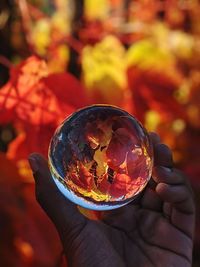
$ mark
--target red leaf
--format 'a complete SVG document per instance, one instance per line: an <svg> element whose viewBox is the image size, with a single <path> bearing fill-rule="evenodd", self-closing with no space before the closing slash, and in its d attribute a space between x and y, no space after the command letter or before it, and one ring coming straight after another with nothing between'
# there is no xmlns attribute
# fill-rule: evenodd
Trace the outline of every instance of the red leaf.
<svg viewBox="0 0 200 267"><path fill-rule="evenodd" d="M141 70L135 67L128 68L128 75L129 85L132 92L133 110L136 117L142 122L144 122L144 117L146 112L151 109L159 112L166 116L175 117L186 119L186 115L183 108L174 97L174 93L178 88L180 84L180 77L172 77L166 74L160 73L154 70L146 71Z"/></svg>
<svg viewBox="0 0 200 267"><path fill-rule="evenodd" d="M16 67L11 69L10 77L10 81L1 89L0 94L0 112L1 122L5 122L11 119L27 121L31 123L36 125L52 123L50 122L56 123L64 117L60 109L59 104L56 98L51 90L49 90L45 84L40 80L48 75L48 69L45 61L33 56L24 61ZM65 105L69 108L64 111L69 114L73 109L70 105Z"/></svg>
<svg viewBox="0 0 200 267"><path fill-rule="evenodd" d="M117 174L115 177L114 181L110 188L109 192L112 196L117 198L122 196L128 193L128 187L131 181L129 176L125 174Z"/></svg>
<svg viewBox="0 0 200 267"><path fill-rule="evenodd" d="M48 152L48 148L50 140L55 130L55 126L50 124L41 126L37 128L33 125L27 123L24 128L24 132L21 132L9 145L7 154L10 159L18 161L19 160L23 159L27 159L28 155L31 153L36 152L41 153L46 157Z"/></svg>
<svg viewBox="0 0 200 267"><path fill-rule="evenodd" d="M106 155L108 159L108 164L111 168L115 169L118 166L122 164L125 160L126 156L129 151L131 152L134 147L138 142L136 138L128 129L124 128L118 128L114 133L114 134L110 142L106 151Z"/></svg>
<svg viewBox="0 0 200 267"><path fill-rule="evenodd" d="M74 107L75 108L79 108L84 106L87 105L87 101L84 89L82 85L75 77L68 73L55 73L57 74L52 74L47 77L43 79L44 84L51 90L56 97L59 103L62 104L67 104Z"/></svg>

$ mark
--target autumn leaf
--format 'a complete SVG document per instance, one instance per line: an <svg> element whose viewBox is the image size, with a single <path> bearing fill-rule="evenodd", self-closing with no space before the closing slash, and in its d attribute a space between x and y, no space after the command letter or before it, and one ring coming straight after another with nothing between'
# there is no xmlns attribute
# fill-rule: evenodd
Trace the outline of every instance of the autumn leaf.
<svg viewBox="0 0 200 267"><path fill-rule="evenodd" d="M82 52L82 58L83 76L84 82L86 89L86 93L93 103L104 103L116 105L121 105L123 100L127 84L127 79L125 69L125 62L124 58L125 54L125 50L119 40L115 37L110 35L105 37L102 41L98 43L94 46L85 46Z"/></svg>
<svg viewBox="0 0 200 267"><path fill-rule="evenodd" d="M142 70L136 67L132 67L128 69L128 73L129 85L132 92L133 110L134 115L142 122L144 123L144 118L147 111L152 110L159 112L164 117L174 118L174 117L178 118L187 119L183 106L176 100L174 96L181 82L176 78L175 79L162 72L159 72L153 69L151 70Z"/></svg>
<svg viewBox="0 0 200 267"><path fill-rule="evenodd" d="M28 155L36 151L39 153L43 154L45 156L47 155L49 143L52 136L55 130L55 126L50 124L44 125L37 128L38 127L33 127L32 125L27 123L23 128L23 132L22 130L19 132L17 137L10 143L8 148L7 155L10 159L18 161L23 159L27 159Z"/></svg>
<svg viewBox="0 0 200 267"><path fill-rule="evenodd" d="M67 105L72 107L76 109L79 108L86 106L88 102L84 88L80 81L78 81L75 77L68 73L60 73L58 74L51 74L46 77L42 80L47 87L49 89L50 89L57 99L60 105L65 106Z"/></svg>
<svg viewBox="0 0 200 267"><path fill-rule="evenodd" d="M106 155L108 160L108 164L110 167L115 169L121 165L125 160L128 153L129 152L131 152L138 143L138 141L134 135L129 130L125 128L118 128L114 133L113 135L106 151Z"/></svg>
<svg viewBox="0 0 200 267"><path fill-rule="evenodd" d="M9 82L1 89L0 94L0 115L2 114L0 122L7 122L12 119L16 121L17 120L27 121L35 125L46 124L53 122L57 122L61 115L58 102L53 94L40 80L48 75L48 69L44 61L34 56L32 56L17 66L11 69L10 78Z"/></svg>

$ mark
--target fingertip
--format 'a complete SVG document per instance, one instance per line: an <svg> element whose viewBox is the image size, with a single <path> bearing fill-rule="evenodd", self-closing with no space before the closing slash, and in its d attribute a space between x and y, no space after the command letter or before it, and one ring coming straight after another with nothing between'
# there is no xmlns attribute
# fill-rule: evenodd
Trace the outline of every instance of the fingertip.
<svg viewBox="0 0 200 267"><path fill-rule="evenodd" d="M155 165L166 166L164 167L172 168L173 166L173 159L172 152L168 146L162 143L160 144L156 144L154 147L154 159Z"/></svg>
<svg viewBox="0 0 200 267"><path fill-rule="evenodd" d="M170 147L163 143L159 143L155 145L157 146L156 147L157 153L163 154L167 154L169 156L170 154L170 157L172 153Z"/></svg>
<svg viewBox="0 0 200 267"><path fill-rule="evenodd" d="M37 164L42 164L47 165L47 160L46 159L42 154L34 152L35 153L30 154L28 158L29 159L33 159L39 163Z"/></svg>
<svg viewBox="0 0 200 267"><path fill-rule="evenodd" d="M164 183L159 183L156 188L156 191L161 198L163 200L167 202L174 203L180 203L185 201L191 199L191 194L187 187L183 184L179 185L171 185Z"/></svg>
<svg viewBox="0 0 200 267"><path fill-rule="evenodd" d="M162 166L154 166L153 170L153 174L156 178L157 177L164 175L168 175L172 174L173 170L173 169L168 167Z"/></svg>
<svg viewBox="0 0 200 267"><path fill-rule="evenodd" d="M171 198L172 198L171 194L170 185L169 185L165 183L161 182L156 186L156 192L158 195L162 200L163 201L171 202Z"/></svg>
<svg viewBox="0 0 200 267"><path fill-rule="evenodd" d="M38 171L39 171L40 166L39 166L41 163L46 164L47 162L45 158L41 154L37 153L32 153L28 156L28 160L31 168L33 172L34 173Z"/></svg>
<svg viewBox="0 0 200 267"><path fill-rule="evenodd" d="M160 136L156 133L154 132L149 132L149 136L153 144L153 145L158 144L161 142Z"/></svg>
<svg viewBox="0 0 200 267"><path fill-rule="evenodd" d="M153 179L156 183L160 183L164 182L165 183L169 183L173 181L173 179L171 177L172 173L172 169L167 167L161 166L154 166L153 171Z"/></svg>
<svg viewBox="0 0 200 267"><path fill-rule="evenodd" d="M159 195L163 195L161 194L167 193L165 192L169 189L169 185L165 183L159 183L156 187L156 191Z"/></svg>
<svg viewBox="0 0 200 267"><path fill-rule="evenodd" d="M35 158L40 160L40 158L44 158L40 153L34 152L30 154L29 154L28 158Z"/></svg>
<svg viewBox="0 0 200 267"><path fill-rule="evenodd" d="M30 166L33 173L34 174L38 172L39 168L37 161L37 159L33 156L35 155L30 155L28 159L29 163Z"/></svg>
<svg viewBox="0 0 200 267"><path fill-rule="evenodd" d="M33 153L29 155L28 160L33 173L33 177L37 186L39 185L43 187L47 185L48 184L52 184L51 174L50 173L48 163L44 156L38 153Z"/></svg>

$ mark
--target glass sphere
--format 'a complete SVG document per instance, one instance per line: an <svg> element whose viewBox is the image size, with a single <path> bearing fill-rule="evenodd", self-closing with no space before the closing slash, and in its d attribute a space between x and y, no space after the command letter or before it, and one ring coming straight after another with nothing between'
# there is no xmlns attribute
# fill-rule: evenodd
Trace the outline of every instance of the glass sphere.
<svg viewBox="0 0 200 267"><path fill-rule="evenodd" d="M104 105L94 105L77 111L65 120L57 129L51 141L49 148L49 165L52 176L59 190L71 201L85 208L96 210L108 210L121 207L134 199L144 188L150 179L152 172L153 159L152 146L146 131L138 121L127 112L114 106Z"/></svg>

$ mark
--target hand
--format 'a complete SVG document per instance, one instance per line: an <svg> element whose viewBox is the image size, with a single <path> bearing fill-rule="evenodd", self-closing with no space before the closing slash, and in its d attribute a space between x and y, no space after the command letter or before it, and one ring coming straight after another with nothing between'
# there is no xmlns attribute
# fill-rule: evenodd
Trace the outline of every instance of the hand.
<svg viewBox="0 0 200 267"><path fill-rule="evenodd" d="M154 143L154 155L155 159L153 173L153 178L148 185L137 203L133 202L121 208L114 210L105 212L102 221L93 221L88 219L79 212L75 204L66 199L58 190L51 177L46 160L38 154L32 154L29 159L34 174L36 185L36 197L41 206L56 226L61 239L69 267L142 267L191 267L192 261L193 236L195 211L192 192L185 175L178 170L173 168L172 156L169 148L165 145L160 143L157 135L151 133L151 137ZM155 185L151 186L153 180Z"/></svg>

